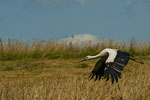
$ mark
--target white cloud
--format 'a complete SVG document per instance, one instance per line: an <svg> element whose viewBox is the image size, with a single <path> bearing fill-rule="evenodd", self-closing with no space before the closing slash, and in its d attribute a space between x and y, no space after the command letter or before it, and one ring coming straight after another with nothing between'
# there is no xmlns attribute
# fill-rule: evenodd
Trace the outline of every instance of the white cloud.
<svg viewBox="0 0 150 100"><path fill-rule="evenodd" d="M73 35L72 37L68 37L60 39L59 42L61 43L65 43L63 44L70 45L68 44L72 43L72 45L83 46L88 46L86 45L90 46L88 45L94 45L98 43L98 37L94 35L86 33L87 34L81 34Z"/></svg>

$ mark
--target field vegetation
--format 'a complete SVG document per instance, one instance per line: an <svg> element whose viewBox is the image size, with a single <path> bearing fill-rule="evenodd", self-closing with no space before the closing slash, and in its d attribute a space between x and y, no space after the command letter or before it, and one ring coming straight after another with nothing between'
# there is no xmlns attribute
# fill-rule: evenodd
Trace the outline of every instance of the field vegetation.
<svg viewBox="0 0 150 100"><path fill-rule="evenodd" d="M27 59L51 59L62 58L66 59L75 58L79 58L83 57L87 55L93 55L99 53L102 49L107 48L114 48L129 52L130 54L138 56L149 56L150 54L150 43L148 42L137 42L133 37L129 42L125 41L109 40L102 40L96 44L95 45L91 45L91 41L85 44L85 42L82 46L77 45L73 45L71 42L66 44L66 43L59 42L51 40L36 40L30 43L25 43L21 41L10 39L3 41L1 38L0 41L0 60L8 60Z"/></svg>
<svg viewBox="0 0 150 100"><path fill-rule="evenodd" d="M68 46L64 43L59 43L55 41L44 41L46 40L39 41L35 41L31 43L26 43L16 40L8 39L8 41L4 41L0 38L0 100L150 100L150 66L149 68L150 62L150 43L138 43L134 38L129 42L122 41L108 40L103 40L97 44L91 45L90 41L84 47L73 45L70 42ZM136 58L144 62L144 65L143 65L130 61L123 71L122 77L119 81L119 83L115 83L112 85L110 80L106 81L103 79L99 81L89 80L88 77L95 64L98 59L92 60L82 63L77 63L81 58L87 55L93 55L99 53L102 49L107 47L116 48L125 51L129 52L131 54L136 56Z"/></svg>

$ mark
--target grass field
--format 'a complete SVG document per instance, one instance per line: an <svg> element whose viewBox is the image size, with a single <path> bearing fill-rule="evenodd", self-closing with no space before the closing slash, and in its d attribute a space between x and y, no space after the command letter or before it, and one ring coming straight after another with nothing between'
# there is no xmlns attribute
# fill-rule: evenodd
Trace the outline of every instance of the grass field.
<svg viewBox="0 0 150 100"><path fill-rule="evenodd" d="M89 80L88 77L96 61L97 60L93 60L86 62L84 63L86 64L79 64L75 62L79 60L80 59L46 59L24 60L20 60L0 61L0 100L150 100L150 59L147 57L141 57L137 59L143 60L145 64L143 65L135 63L129 60L129 64L124 69L122 74L122 78L120 79L118 84L116 84L116 83L112 85L110 80L106 82L105 80L96 81L96 82L93 80ZM87 66L82 66L85 65Z"/></svg>
<svg viewBox="0 0 150 100"><path fill-rule="evenodd" d="M130 42L123 41L109 40L103 40L96 44L92 46L90 40L86 45L80 46L74 45L71 43L67 44L49 40L37 40L30 43L25 43L21 41L10 39L6 41L0 38L0 100L150 100L150 66L149 68L150 62L150 43L143 43L137 42L133 37ZM130 54L134 55L139 59L146 63L142 65L130 61L123 71L122 76L118 84L116 83L112 85L110 81L105 81L104 79L99 81L89 80L88 77L96 62L96 60L92 60L81 64L77 63L76 62L83 57L87 55L94 55L98 53L103 49L108 47L117 49L129 52Z"/></svg>

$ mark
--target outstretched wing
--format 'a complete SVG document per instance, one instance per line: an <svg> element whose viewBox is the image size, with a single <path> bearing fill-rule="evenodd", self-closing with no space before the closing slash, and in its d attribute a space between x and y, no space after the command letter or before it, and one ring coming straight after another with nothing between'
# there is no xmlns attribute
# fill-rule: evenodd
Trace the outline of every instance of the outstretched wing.
<svg viewBox="0 0 150 100"><path fill-rule="evenodd" d="M118 50L116 56L117 57L115 57L113 62L107 62L105 65L104 74L104 78L105 76L108 80L109 74L111 77L112 83L113 85L114 81L115 79L117 83L118 82L118 78L121 78L121 72L127 64L130 58L130 54L129 53ZM108 59L110 57L109 55Z"/></svg>
<svg viewBox="0 0 150 100"><path fill-rule="evenodd" d="M105 61L100 61L100 60L96 63L95 67L92 72L91 75L92 73L91 77L92 75L91 80L94 76L95 74L96 76L95 80L97 80L98 75L99 77L103 76L103 77L107 79L105 80L109 80L110 76L111 77L112 83L113 85L115 79L117 83L118 82L118 78L121 78L121 72L127 64L130 58L130 54L122 51L117 51L116 56L114 58L113 62L106 62L107 59L110 59L111 55L111 52ZM102 64L99 63L102 62ZM97 67L98 66L100 67Z"/></svg>
<svg viewBox="0 0 150 100"><path fill-rule="evenodd" d="M105 64L107 57L108 59L108 53L107 55L101 58L96 62L95 66L90 75L89 78L91 79L95 78L93 77L96 76L95 81L99 78L100 81L101 77L105 76L104 75Z"/></svg>

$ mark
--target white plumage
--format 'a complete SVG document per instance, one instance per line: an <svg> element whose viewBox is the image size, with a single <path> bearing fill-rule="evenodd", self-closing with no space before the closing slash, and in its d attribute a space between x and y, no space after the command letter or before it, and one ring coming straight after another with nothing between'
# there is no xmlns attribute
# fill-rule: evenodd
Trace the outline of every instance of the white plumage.
<svg viewBox="0 0 150 100"><path fill-rule="evenodd" d="M109 53L109 57L107 58L106 63L113 62L114 62L114 60L117 54L117 50L115 49L110 49L108 48L103 50L107 50L105 51Z"/></svg>

